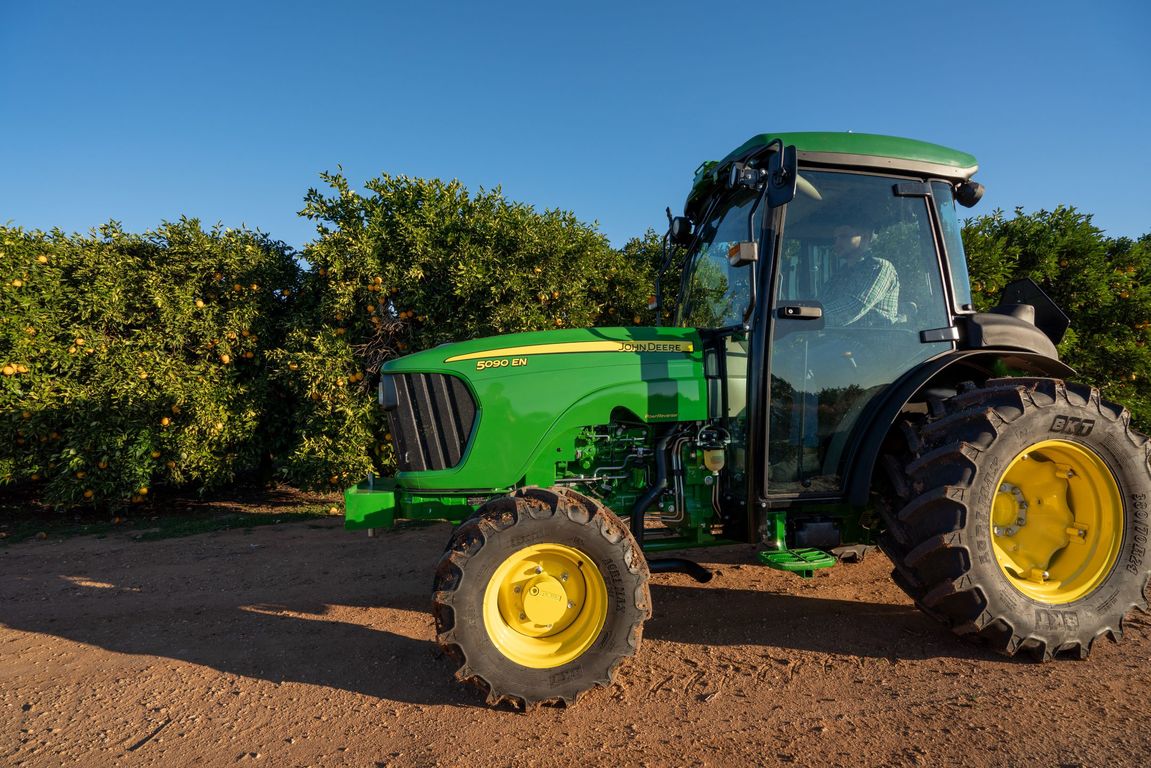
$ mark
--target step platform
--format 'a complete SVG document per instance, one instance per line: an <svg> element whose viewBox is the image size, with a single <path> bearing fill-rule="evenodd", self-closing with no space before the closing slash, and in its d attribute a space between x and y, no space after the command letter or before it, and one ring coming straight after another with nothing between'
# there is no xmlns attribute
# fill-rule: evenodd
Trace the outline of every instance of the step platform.
<svg viewBox="0 0 1151 768"><path fill-rule="evenodd" d="M773 551L761 551L757 553L757 557L761 563L772 569L794 573L802 578L812 578L816 570L833 566L837 563L837 559L834 555L815 548L802 548L798 549Z"/></svg>

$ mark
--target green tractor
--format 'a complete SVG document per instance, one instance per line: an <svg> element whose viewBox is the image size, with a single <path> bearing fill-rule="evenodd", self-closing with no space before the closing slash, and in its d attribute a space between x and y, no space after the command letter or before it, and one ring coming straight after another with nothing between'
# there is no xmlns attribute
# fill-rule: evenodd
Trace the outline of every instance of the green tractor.
<svg viewBox="0 0 1151 768"><path fill-rule="evenodd" d="M679 277L673 327L569 329L462 341L390 361L381 369L380 402L388 416L399 465L395 478L371 478L346 493L347 528L388 528L398 519L444 519L458 523L435 572L433 603L439 645L460 664L457 678L480 685L491 704L571 703L592 686L609 685L622 659L636 654L650 609L649 573L676 570L706 581L711 573L681 553L690 547L755 543L763 566L806 575L879 545L894 564L894 578L922 610L962 635L1008 655L1085 657L1099 636L1120 637L1124 614L1145 604L1151 472L1149 440L1129 427L1129 414L1090 387L1063 381L1074 372L1057 358L1067 316L1030 280L1011 284L994 310L977 313L972 301L956 206L974 206L982 193L973 156L924 142L866 134L794 133L756 136L721 160L700 165L682 216L669 218L664 276Z"/></svg>

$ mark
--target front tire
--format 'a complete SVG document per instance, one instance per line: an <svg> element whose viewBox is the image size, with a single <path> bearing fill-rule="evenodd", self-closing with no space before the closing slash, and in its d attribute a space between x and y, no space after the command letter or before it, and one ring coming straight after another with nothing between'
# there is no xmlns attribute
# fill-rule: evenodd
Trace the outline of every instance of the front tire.
<svg viewBox="0 0 1151 768"><path fill-rule="evenodd" d="M888 517L884 545L896 568L896 580L921 608L965 636L977 639L1010 656L1025 650L1043 661L1059 654L1086 657L1098 636L1121 637L1123 616L1133 608L1146 609L1144 592L1151 570L1147 550L1151 488L1151 446L1146 438L1130 428L1127 410L1101 399L1097 390L1048 379L1000 379L945 400L939 416L919 431L907 469L906 504Z"/></svg>
<svg viewBox="0 0 1151 768"><path fill-rule="evenodd" d="M434 609L439 647L461 664L456 677L486 690L489 705L506 700L525 708L544 702L574 703L589 688L609 685L620 662L638 651L644 621L650 617L649 568L624 522L598 502L567 489L527 488L489 502L456 529L437 568L434 589Z"/></svg>

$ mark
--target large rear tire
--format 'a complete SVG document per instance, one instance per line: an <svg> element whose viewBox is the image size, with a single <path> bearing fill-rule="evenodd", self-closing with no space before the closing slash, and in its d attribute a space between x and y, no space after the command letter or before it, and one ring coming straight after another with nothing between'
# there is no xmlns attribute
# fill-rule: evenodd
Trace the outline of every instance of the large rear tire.
<svg viewBox="0 0 1151 768"><path fill-rule="evenodd" d="M645 559L626 526L617 516L594 500L567 489L528 488L491 501L456 529L436 570L434 597L437 641L446 654L461 663L456 678L480 686L492 706L506 700L525 708L544 702L572 703L595 685L609 685L620 662L638 651L644 621L650 617L649 571Z"/></svg>
<svg viewBox="0 0 1151 768"><path fill-rule="evenodd" d="M887 513L883 546L895 565L897 583L926 611L962 635L977 639L1010 656L1023 650L1044 661L1058 655L1086 657L1098 636L1120 639L1123 617L1133 608L1146 609L1144 590L1151 572L1147 551L1151 492L1151 448L1146 437L1131 429L1127 410L1101 399L1097 390L1048 379L1001 379L968 389L942 403L936 415L912 437L912 457L902 489L907 498L899 511Z"/></svg>

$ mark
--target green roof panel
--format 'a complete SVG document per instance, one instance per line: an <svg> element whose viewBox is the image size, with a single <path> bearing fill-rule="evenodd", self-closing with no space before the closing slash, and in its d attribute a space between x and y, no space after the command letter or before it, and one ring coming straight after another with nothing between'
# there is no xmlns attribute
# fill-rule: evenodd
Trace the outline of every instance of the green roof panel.
<svg viewBox="0 0 1151 768"><path fill-rule="evenodd" d="M978 167L975 156L939 145L912 139L872 134L837 132L792 132L792 133L762 134L753 137L718 162L706 161L697 169L689 201L710 186L709 182L717 180L716 174L731 162L750 156L778 139L786 146L796 145L801 165L814 163L850 167L868 167L934 175L950 179L968 179L975 173Z"/></svg>

